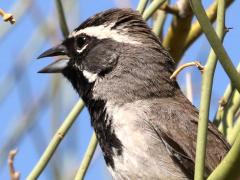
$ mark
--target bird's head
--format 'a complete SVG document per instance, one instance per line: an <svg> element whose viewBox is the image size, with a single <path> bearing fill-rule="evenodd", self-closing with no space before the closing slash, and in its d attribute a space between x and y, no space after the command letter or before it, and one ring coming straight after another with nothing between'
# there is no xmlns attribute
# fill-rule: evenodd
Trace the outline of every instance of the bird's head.
<svg viewBox="0 0 240 180"><path fill-rule="evenodd" d="M161 56L165 56L167 53L162 47L158 39L151 31L138 12L128 9L111 9L100 13L99 13L91 17L84 22L77 28L60 44L42 53L38 58L41 58L53 56L60 56L64 57L56 61L39 71L41 73L61 73L70 80L77 91L81 91L83 88L90 87L99 79L103 78L117 68L120 69L118 73L131 73L138 65L140 69L145 67L153 69L146 66L146 61L156 61L154 65L158 64L162 67L162 63L168 62L172 63L172 58L161 58ZM152 49L153 52L161 53L156 55L146 51L148 49ZM171 68L173 67L168 65L164 68ZM147 77L147 73L143 75ZM149 78L154 78L149 75Z"/></svg>

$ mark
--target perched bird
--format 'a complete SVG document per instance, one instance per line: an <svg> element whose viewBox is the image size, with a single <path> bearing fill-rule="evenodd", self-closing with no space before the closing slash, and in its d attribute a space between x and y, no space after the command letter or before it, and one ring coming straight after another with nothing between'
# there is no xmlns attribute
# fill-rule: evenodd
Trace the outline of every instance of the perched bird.
<svg viewBox="0 0 240 180"><path fill-rule="evenodd" d="M61 44L54 47L41 54L38 58L63 55L61 59L54 62L40 71L42 73L62 73L72 84L74 88L83 99L90 113L92 125L95 131L107 165L113 179L154 179L193 179L195 159L196 138L198 121L198 112L182 93L176 81L169 78L174 71L175 65L169 53L164 49L159 40L143 20L139 13L129 9L111 9L92 16L75 29ZM206 177L210 174L229 150L229 145L212 123L208 123L208 129L205 172Z"/></svg>

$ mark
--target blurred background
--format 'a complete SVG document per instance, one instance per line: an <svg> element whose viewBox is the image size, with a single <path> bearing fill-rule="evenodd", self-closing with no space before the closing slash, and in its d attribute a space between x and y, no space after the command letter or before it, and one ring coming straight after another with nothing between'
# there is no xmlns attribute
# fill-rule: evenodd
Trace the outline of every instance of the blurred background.
<svg viewBox="0 0 240 180"><path fill-rule="evenodd" d="M19 151L15 159L15 169L21 173L21 179L25 179L28 174L37 162L47 146L52 137L79 98L68 82L60 75L38 74L37 71L51 62L51 58L37 61L36 57L42 52L55 44L59 43L63 38L60 28L55 1L31 0L13 0L11 1L0 1L0 8L13 14L16 19L16 23L12 25L1 20L0 24L0 59L1 63L0 68L0 179L9 179L9 171L7 161L7 157L10 150L17 148ZM82 159L93 131L90 125L90 119L87 111L84 107L84 109L60 145L47 167L42 174L39 179L45 180L50 179L73 179ZM75 28L88 17L100 11L115 7L128 7L136 9L139 0L93 0L89 1L73 0L62 1L67 21L70 31ZM240 1L236 1L228 9L226 13L226 27L231 27L230 31L226 34L224 45L236 67L240 57L239 44L240 32L239 13ZM199 107L200 92L201 84L201 75L197 68L188 68L181 72L177 79L182 89L193 102L195 106ZM205 37L201 36L185 53L179 64L198 60L204 65L209 53L210 47ZM229 81L221 66L218 65L215 75L210 118L213 118L217 109L219 100L223 94ZM100 148L98 146L86 176L85 180L102 179L111 179L105 166ZM172 20L172 15L168 15L164 27L163 33L166 34ZM213 2L210 0L203 0L204 6L207 7ZM149 26L152 26L152 20L149 20ZM171 4L176 3L173 0Z"/></svg>

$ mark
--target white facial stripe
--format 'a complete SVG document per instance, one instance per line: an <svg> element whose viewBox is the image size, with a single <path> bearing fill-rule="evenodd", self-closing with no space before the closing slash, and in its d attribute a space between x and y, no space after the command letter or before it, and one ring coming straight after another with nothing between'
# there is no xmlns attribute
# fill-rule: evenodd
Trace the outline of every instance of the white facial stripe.
<svg viewBox="0 0 240 180"><path fill-rule="evenodd" d="M111 30L111 27L115 24L113 24L108 26L102 25L89 27L82 29L78 31L74 31L70 36L70 37L74 37L79 35L81 34L85 34L91 36L93 36L99 39L105 39L109 38L114 40L118 42L124 43L135 44L142 44L141 42L137 41L131 37L123 33L124 31L122 30L121 32L117 30Z"/></svg>
<svg viewBox="0 0 240 180"><path fill-rule="evenodd" d="M91 83L95 81L96 81L97 77L98 79L98 74L89 72L90 71L83 70L83 74L86 79L87 79L89 83Z"/></svg>
<svg viewBox="0 0 240 180"><path fill-rule="evenodd" d="M81 48L82 49L77 49L78 54L79 53L82 53L86 48L88 45L87 43L86 45Z"/></svg>

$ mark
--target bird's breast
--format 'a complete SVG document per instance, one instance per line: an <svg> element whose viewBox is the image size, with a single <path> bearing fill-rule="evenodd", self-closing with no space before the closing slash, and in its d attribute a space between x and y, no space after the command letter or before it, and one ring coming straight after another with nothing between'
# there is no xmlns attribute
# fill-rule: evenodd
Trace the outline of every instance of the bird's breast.
<svg viewBox="0 0 240 180"><path fill-rule="evenodd" d="M114 179L164 179L173 177L182 179L182 173L178 166L177 168L168 153L164 145L153 133L148 125L148 105L132 103L128 103L120 106L109 102L105 104L105 119L101 123L105 124L104 127L108 127L105 132L100 132L99 125L94 127L98 137L108 168ZM172 176L172 172L174 172L175 176Z"/></svg>

